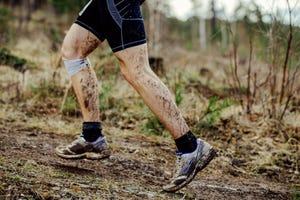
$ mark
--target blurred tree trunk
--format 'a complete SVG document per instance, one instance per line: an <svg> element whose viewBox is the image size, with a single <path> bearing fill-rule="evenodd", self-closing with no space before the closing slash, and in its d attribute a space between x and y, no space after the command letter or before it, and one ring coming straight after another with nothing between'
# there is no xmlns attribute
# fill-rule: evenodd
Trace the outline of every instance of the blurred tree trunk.
<svg viewBox="0 0 300 200"><path fill-rule="evenodd" d="M216 13L215 0L211 0L211 15L212 13L211 23L212 39L213 44L217 38L217 22Z"/></svg>
<svg viewBox="0 0 300 200"><path fill-rule="evenodd" d="M166 2L158 0L154 0L150 1L146 1L147 3L149 14L149 22L148 41L147 41L149 49L149 61L150 65L154 72L158 75L164 75L165 73L163 62L163 58L161 52L162 46L162 31L164 20L163 22L164 17L163 12L166 8Z"/></svg>
<svg viewBox="0 0 300 200"><path fill-rule="evenodd" d="M201 0L192 0L193 8L194 15L197 20L197 24L199 35L200 49L205 50L207 48L206 41L207 40L206 33L206 25L205 20L201 15L201 7L202 5Z"/></svg>
<svg viewBox="0 0 300 200"><path fill-rule="evenodd" d="M156 56L159 55L160 49L160 42L161 34L160 36L161 28L161 16L160 9L162 2L159 0L153 0L152 2L148 1L148 7L150 15L149 16L149 27L150 29L148 39L149 47L149 51L152 56Z"/></svg>
<svg viewBox="0 0 300 200"><path fill-rule="evenodd" d="M9 0L8 4L9 4L10 8L11 6L15 12L14 13L15 16L18 21L18 29L17 33L20 34L22 34L28 30L28 22L29 22L31 18L32 8L33 8L32 5L34 2L34 0Z"/></svg>
<svg viewBox="0 0 300 200"><path fill-rule="evenodd" d="M48 1L38 0L9 0L4 3L6 3L11 7L12 7L15 12L14 13L15 16L18 21L18 34L22 34L28 32L28 26L29 22L31 19L32 12L36 10L46 4L49 4Z"/></svg>
<svg viewBox="0 0 300 200"><path fill-rule="evenodd" d="M200 40L200 46L202 50L205 50L207 47L206 40L207 42L206 33L206 24L205 19L201 18L199 18L199 24L200 22L199 26Z"/></svg>

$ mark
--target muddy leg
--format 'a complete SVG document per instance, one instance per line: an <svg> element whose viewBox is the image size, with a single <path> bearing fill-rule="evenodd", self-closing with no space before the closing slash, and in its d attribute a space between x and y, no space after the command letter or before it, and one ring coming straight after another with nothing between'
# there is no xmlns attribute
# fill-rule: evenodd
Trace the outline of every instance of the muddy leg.
<svg viewBox="0 0 300 200"><path fill-rule="evenodd" d="M163 82L161 81L151 69L149 65L148 59L147 44L143 44L138 46L129 48L115 53L116 57L119 59L122 73L124 77L135 89L141 96L144 101L147 105L164 125L166 128L172 135L175 140L190 130L186 123L179 111L170 92Z"/></svg>
<svg viewBox="0 0 300 200"><path fill-rule="evenodd" d="M97 77L92 67L88 66L81 71L77 73L71 77L73 87L77 97L82 113L84 122L99 122L99 106L98 98L99 94ZM73 24L67 34L64 40L62 50L62 56L66 59L75 59L88 57L86 56L96 48L97 48L100 42L94 35L85 29L81 27L76 24Z"/></svg>

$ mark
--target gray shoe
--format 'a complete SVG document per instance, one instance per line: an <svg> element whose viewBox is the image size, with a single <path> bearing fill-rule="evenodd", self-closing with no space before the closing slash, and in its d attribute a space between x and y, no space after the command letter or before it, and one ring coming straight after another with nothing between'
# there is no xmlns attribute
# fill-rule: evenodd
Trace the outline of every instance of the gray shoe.
<svg viewBox="0 0 300 200"><path fill-rule="evenodd" d="M70 144L66 146L60 146L55 149L56 154L62 158L71 159L87 158L88 159L100 159L105 158L110 156L110 150L105 137L100 137L94 142L88 142L81 136Z"/></svg>
<svg viewBox="0 0 300 200"><path fill-rule="evenodd" d="M164 186L162 190L169 192L174 192L182 188L192 181L198 172L205 168L209 163L216 155L216 153L212 146L203 140L197 139L197 144L198 142L197 148L194 152L190 153L183 154L181 153L177 153L177 170L175 174L170 183Z"/></svg>

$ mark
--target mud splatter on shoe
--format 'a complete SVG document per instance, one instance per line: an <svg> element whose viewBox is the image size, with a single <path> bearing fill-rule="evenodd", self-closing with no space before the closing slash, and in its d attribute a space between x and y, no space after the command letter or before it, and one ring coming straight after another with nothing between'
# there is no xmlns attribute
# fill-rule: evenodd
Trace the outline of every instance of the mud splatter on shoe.
<svg viewBox="0 0 300 200"><path fill-rule="evenodd" d="M180 152L177 152L177 169L175 174L170 183L164 186L163 185L163 190L169 192L174 192L182 188L192 181L196 174L206 167L209 163L216 155L216 153L212 146L203 140L197 139L197 147L195 151L191 153L186 153L184 154Z"/></svg>
<svg viewBox="0 0 300 200"><path fill-rule="evenodd" d="M63 158L70 159L78 159L82 158L93 159L100 159L109 157L111 153L105 137L100 137L94 142L87 142L81 135L79 138L75 140L70 144L66 146L60 146L55 149L56 154L61 157Z"/></svg>

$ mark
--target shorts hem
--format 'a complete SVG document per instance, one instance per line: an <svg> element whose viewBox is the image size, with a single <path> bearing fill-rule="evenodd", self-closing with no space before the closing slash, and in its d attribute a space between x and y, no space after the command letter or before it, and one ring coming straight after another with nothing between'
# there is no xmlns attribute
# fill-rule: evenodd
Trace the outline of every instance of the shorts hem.
<svg viewBox="0 0 300 200"><path fill-rule="evenodd" d="M94 34L100 41L104 41L105 39L105 37L101 36L98 32L91 27L84 23L78 20L77 20L73 23L75 23L84 28L88 30Z"/></svg>
<svg viewBox="0 0 300 200"><path fill-rule="evenodd" d="M138 41L134 42L133 42L118 46L118 47L111 48L114 53L115 53L122 50L132 47L141 45L147 43L147 40L145 39L141 40Z"/></svg>

